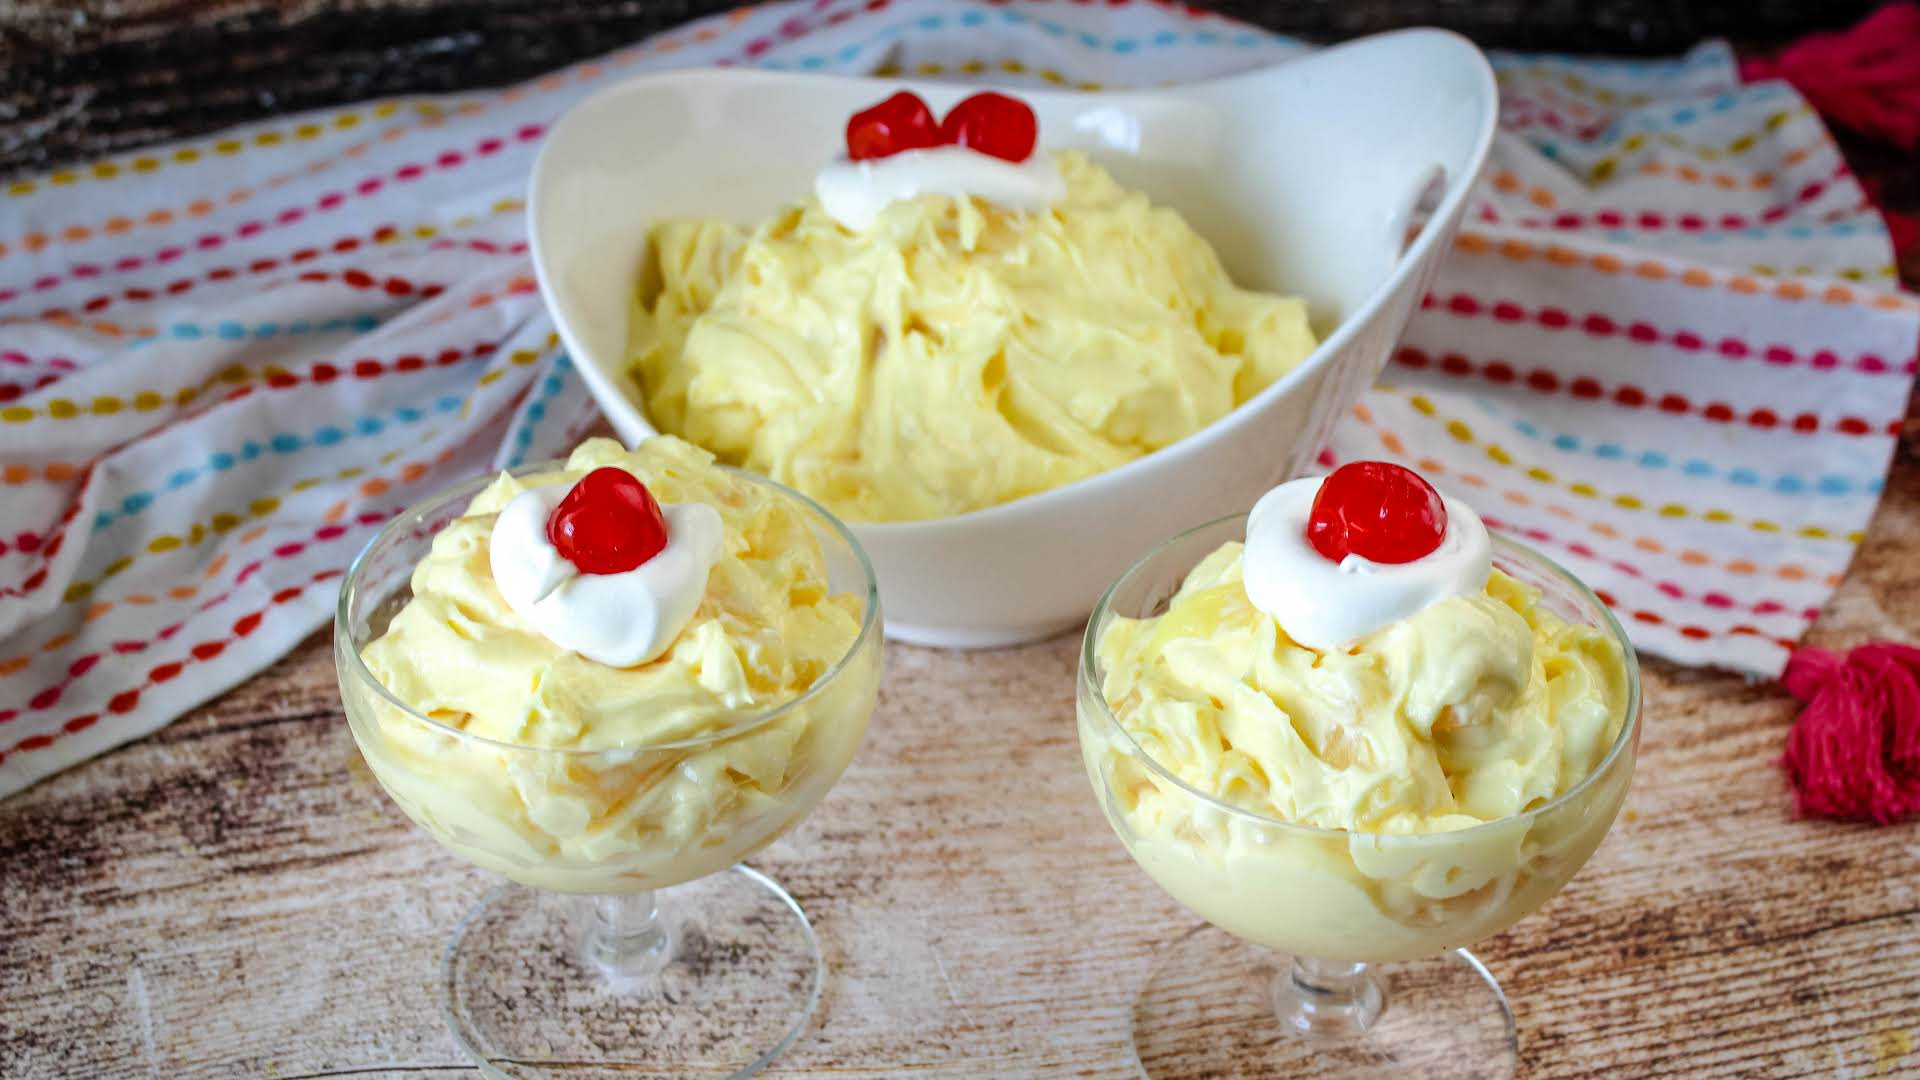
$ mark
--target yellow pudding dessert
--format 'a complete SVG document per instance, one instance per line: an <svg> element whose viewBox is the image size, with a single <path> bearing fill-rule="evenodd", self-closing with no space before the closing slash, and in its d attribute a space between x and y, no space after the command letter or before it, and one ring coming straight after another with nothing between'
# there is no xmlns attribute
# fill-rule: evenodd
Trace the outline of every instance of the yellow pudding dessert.
<svg viewBox="0 0 1920 1080"><path fill-rule="evenodd" d="M1489 566L1483 529L1478 558L1458 547L1440 552L1483 586L1431 601L1389 598L1414 609L1336 646L1309 648L1250 598L1246 562L1260 524L1257 509L1247 544L1226 541L1190 569L1161 614L1139 619L1111 613L1091 631L1078 711L1084 762L1109 818L1136 860L1171 895L1213 924L1245 940L1299 955L1350 962L1408 960L1474 942L1505 929L1558 891L1599 844L1626 794L1632 761L1594 775L1620 740L1632 697L1627 656L1609 631L1567 619L1544 603L1540 589ZM1307 573L1304 560L1282 552L1286 572ZM1354 601L1328 592L1318 602L1337 607Z"/></svg>
<svg viewBox="0 0 1920 1080"><path fill-rule="evenodd" d="M1159 619L1115 619L1098 646L1116 716L1149 756L1189 785L1246 810L1315 828L1393 834L1458 830L1517 814L1562 794L1590 773L1611 746L1623 717L1625 675L1615 643L1591 628L1571 626L1537 604L1537 592L1496 570L1480 595L1448 598L1360 640L1349 649L1321 652L1295 644L1248 600L1241 577L1241 545L1228 543L1198 565Z"/></svg>
<svg viewBox="0 0 1920 1080"><path fill-rule="evenodd" d="M408 814L456 853L525 884L573 892L618 893L666 887L726 868L776 838L816 804L863 740L879 677L879 649L856 647L863 640L862 599L832 591L816 527L824 518L774 487L718 467L709 453L666 435L628 451L606 438L587 441L556 472L499 476L432 539L431 550L411 572L411 596L360 657L390 697L350 694L348 715L372 771ZM601 663L555 643L507 600L497 576L496 527L518 495L567 488L604 466L636 476L663 505L705 505L718 513L711 569L695 568L684 625L664 628L659 655L627 667Z"/></svg>
<svg viewBox="0 0 1920 1080"><path fill-rule="evenodd" d="M1228 278L1212 248L1175 212L1126 189L1082 153L1068 152L1006 168L1057 167L1064 193L1046 209L1017 209L980 197L925 194L887 201L861 230L847 227L815 198L791 205L752 229L716 220L668 221L655 227L633 318L630 373L654 425L797 489L851 521L909 521L965 513L1050 489L1137 459L1217 421L1301 362L1315 346L1303 301L1240 289ZM944 159L923 157L886 167L932 170Z"/></svg>

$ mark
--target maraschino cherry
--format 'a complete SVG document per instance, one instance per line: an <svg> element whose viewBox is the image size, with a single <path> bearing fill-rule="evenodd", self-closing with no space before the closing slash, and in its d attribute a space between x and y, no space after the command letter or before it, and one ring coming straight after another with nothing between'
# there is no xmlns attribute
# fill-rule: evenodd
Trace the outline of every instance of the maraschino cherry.
<svg viewBox="0 0 1920 1080"><path fill-rule="evenodd" d="M1037 121L1031 108L1023 102L1000 93L982 92L964 99L952 108L941 123L940 130L943 142L966 147L997 158L1016 163L1026 160L1032 153L1037 142Z"/></svg>
<svg viewBox="0 0 1920 1080"><path fill-rule="evenodd" d="M1306 531L1309 542L1322 556L1339 563L1351 553L1376 563L1397 564L1415 561L1437 550L1446 534L1447 518L1444 502L1436 490L1419 474L1400 465L1381 461L1361 461L1345 464L1325 479L1312 504Z"/></svg>
<svg viewBox="0 0 1920 1080"><path fill-rule="evenodd" d="M929 148L941 144L941 128L928 105L914 93L902 91L873 106L854 115L847 124L846 139L849 160L858 161L885 157L908 150Z"/></svg>
<svg viewBox="0 0 1920 1080"><path fill-rule="evenodd" d="M574 485L548 518L547 536L558 552L582 573L601 575L623 573L639 567L664 549L669 538L661 508L644 484L625 470L610 466L595 469Z"/></svg>
<svg viewBox="0 0 1920 1080"><path fill-rule="evenodd" d="M902 152L955 144L1013 163L1024 161L1032 154L1037 143L1037 121L1031 108L1017 99L991 91L972 95L954 106L943 121L936 120L929 106L914 93L902 91L855 115L847 122L846 137L848 159L858 161L884 158Z"/></svg>

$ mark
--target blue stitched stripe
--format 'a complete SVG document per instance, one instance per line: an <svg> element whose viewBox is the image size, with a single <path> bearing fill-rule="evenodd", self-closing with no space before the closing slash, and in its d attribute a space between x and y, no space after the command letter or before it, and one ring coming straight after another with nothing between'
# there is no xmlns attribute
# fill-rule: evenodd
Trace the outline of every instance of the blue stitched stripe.
<svg viewBox="0 0 1920 1080"><path fill-rule="evenodd" d="M366 333L381 325L382 319L372 313L320 321L300 320L288 323L264 322L250 326L231 320L205 325L178 323L159 328L156 334L135 338L127 342L126 348L140 348L167 341L191 341L214 337L225 340L240 340L341 333Z"/></svg>
<svg viewBox="0 0 1920 1080"><path fill-rule="evenodd" d="M1878 496L1885 482L1882 477L1860 478L1834 474L1815 476L1785 473L1769 477L1745 466L1725 467L1695 457L1677 462L1664 452L1653 450L1629 453L1625 447L1613 442L1587 443L1572 433L1545 434L1533 422L1509 417L1501 407L1481 397L1473 397L1474 404L1487 414L1504 420L1522 436L1571 453L1584 452L1605 461L1631 463L1645 469L1666 470L1677 467L1684 475L1702 478L1717 478L1735 486L1757 489L1764 488L1785 494L1811 493L1837 497Z"/></svg>
<svg viewBox="0 0 1920 1080"><path fill-rule="evenodd" d="M534 399L527 407L513 435L515 449L507 464L506 468L516 468L523 464L532 447L536 430L547 417L549 406L555 398L565 392L571 381L570 374L574 368L569 355L563 352L556 356L550 372L539 385Z"/></svg>
<svg viewBox="0 0 1920 1080"><path fill-rule="evenodd" d="M306 436L285 432L274 435L264 444L249 439L235 450L213 451L200 465L177 470L166 478L165 491L178 491L203 478L231 470L239 463L252 461L267 452L283 456L295 454L311 447L327 447L355 438L364 438L379 434L392 422L413 423L427 415L418 409L404 407L394 410L390 420L368 417L357 421L351 433L334 426L323 426ZM94 530L102 530L123 519L137 515L148 509L162 491L135 491L123 497L117 507L99 511L94 520ZM459 410L465 399L459 395L447 395L432 403L434 413L445 414Z"/></svg>

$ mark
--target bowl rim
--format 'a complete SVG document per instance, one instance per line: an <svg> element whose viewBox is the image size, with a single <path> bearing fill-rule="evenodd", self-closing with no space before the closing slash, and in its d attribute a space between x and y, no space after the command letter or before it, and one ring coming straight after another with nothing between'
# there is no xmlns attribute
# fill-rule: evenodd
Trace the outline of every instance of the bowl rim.
<svg viewBox="0 0 1920 1080"><path fill-rule="evenodd" d="M695 749L744 735L808 703L851 669L854 658L862 654L883 622L877 577L869 555L845 523L809 497L763 476L729 466L716 466L746 481L769 489L776 497L792 498L826 522L853 553L865 581L865 607L859 630L843 654L803 692L770 708L743 714L739 720L715 732L671 741L592 747L546 747L515 743L472 733L434 719L403 701L373 674L352 642L351 607L371 554L442 509L462 503L460 511L447 524L465 517L465 504L503 476L519 477L566 470L566 459L553 459L473 476L441 488L411 504L393 517L361 548L347 568L336 601L333 624L336 676L343 686L349 678L370 687L376 695L405 716L435 732L492 749L520 754L584 757Z"/></svg>
<svg viewBox="0 0 1920 1080"><path fill-rule="evenodd" d="M1402 844L1476 839L1532 822L1580 799L1616 766L1628 747L1637 743L1643 706L1642 677L1636 649L1609 606L1573 574L1535 548L1489 529L1497 557L1502 552L1562 582L1602 617L1601 625L1619 645L1627 674L1628 689L1621 728L1603 758L1578 783L1539 806L1458 830L1400 834L1327 828L1290 821L1228 803L1187 783L1146 751L1118 719L1094 675L1098 668L1096 631L1121 586L1157 558L1185 540L1231 522L1244 522L1250 511L1226 515L1179 532L1142 555L1105 591L1090 615L1082 641L1076 675L1077 703L1091 695L1105 730L1118 733L1131 757L1209 810L1258 825L1313 838L1365 838L1369 841Z"/></svg>
<svg viewBox="0 0 1920 1080"><path fill-rule="evenodd" d="M1301 361L1263 389L1212 422L1171 443L1116 466L1054 487L963 513L910 521L850 523L850 527L881 542L910 542L923 531L956 525L993 526L1021 515L1047 511L1047 505L1117 484L1130 484L1139 474L1172 459L1176 450L1191 455L1230 428L1247 423L1312 374L1327 368L1408 280L1438 259L1441 234L1453 231L1485 167L1498 125L1499 97L1495 73L1484 52L1461 34L1435 27L1414 27L1374 34L1294 55L1251 69L1160 88L1086 92L1045 88L1009 87L993 82L946 84L927 79L711 66L642 73L604 87L574 104L551 125L532 167L526 209L529 250L542 298L570 352L578 353L562 318L547 264L540 221L551 199L550 153L589 107L648 84L699 81L777 84L794 83L870 85L879 88L946 91L961 88L1006 90L1033 100L1097 104L1144 100L1189 100L1207 107L1207 93L1231 92L1257 83L1278 69L1381 47L1390 42L1423 39L1442 40L1463 48L1474 69L1484 105L1462 175L1448 177L1446 193L1412 242L1400 250L1390 271ZM599 408L620 428L615 408L656 434L660 430L620 385L621 371L606 370L589 355L575 357Z"/></svg>

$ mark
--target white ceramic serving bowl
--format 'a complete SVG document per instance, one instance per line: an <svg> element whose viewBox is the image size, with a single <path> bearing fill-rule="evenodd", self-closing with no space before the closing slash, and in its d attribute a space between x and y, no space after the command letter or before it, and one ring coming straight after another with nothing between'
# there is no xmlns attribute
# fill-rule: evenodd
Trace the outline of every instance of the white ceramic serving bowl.
<svg viewBox="0 0 1920 1080"><path fill-rule="evenodd" d="M1038 113L1043 148L1083 148L1125 184L1179 210L1218 250L1231 276L1242 285L1307 297L1321 345L1303 364L1226 417L1178 443L1118 468L1062 487L965 515L919 522L852 525L877 569L891 637L954 648L1007 645L1044 637L1082 623L1103 590L1143 551L1184 527L1249 507L1270 486L1308 470L1336 420L1377 376L1448 244L1489 147L1497 115L1495 80L1483 56L1466 40L1444 31L1412 30L1372 37L1245 74L1163 90L1105 93L1017 91ZM617 433L630 444L654 434L626 368L630 307L653 221L696 214L752 223L810 192L815 171L840 150L845 117L902 86L917 91L940 113L978 86L720 69L651 74L608 88L571 109L550 131L533 172L528 213L537 279L564 341ZM1418 212L1429 222L1409 246L1405 233Z"/></svg>

